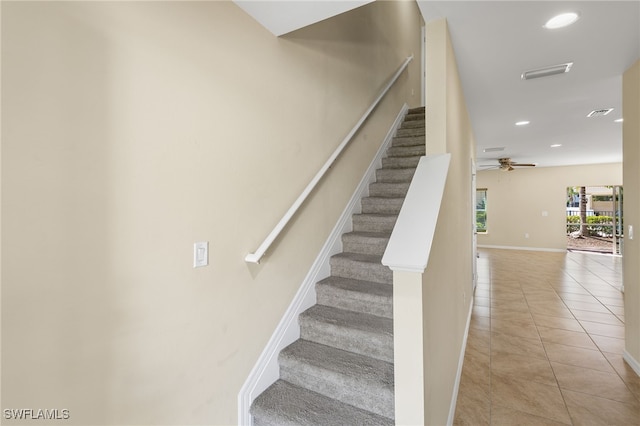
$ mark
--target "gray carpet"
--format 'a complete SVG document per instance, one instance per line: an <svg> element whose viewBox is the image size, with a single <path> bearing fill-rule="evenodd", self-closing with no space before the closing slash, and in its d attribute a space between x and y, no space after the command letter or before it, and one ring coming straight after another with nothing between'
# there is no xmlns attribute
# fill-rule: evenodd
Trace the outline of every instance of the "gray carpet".
<svg viewBox="0 0 640 426"><path fill-rule="evenodd" d="M376 182L370 184L368 197L362 199L362 213L353 216L353 231L343 235L343 252L331 257L331 276L316 284L317 304L299 315L301 338L280 352L279 358L280 379L258 396L250 408L256 426L319 425L394 425L394 379L393 370L392 271L381 264L381 260L420 157L425 155L425 108L414 108L408 112L382 162L382 168L376 171Z"/></svg>

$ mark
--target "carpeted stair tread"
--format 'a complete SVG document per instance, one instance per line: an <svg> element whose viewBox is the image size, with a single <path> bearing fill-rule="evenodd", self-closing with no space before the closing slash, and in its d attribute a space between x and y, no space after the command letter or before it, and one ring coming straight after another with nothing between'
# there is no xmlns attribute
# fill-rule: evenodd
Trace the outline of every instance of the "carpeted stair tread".
<svg viewBox="0 0 640 426"><path fill-rule="evenodd" d="M334 276L330 276L316 283L317 304L379 316L392 319L393 315L393 287L386 283L380 283Z"/></svg>
<svg viewBox="0 0 640 426"><path fill-rule="evenodd" d="M376 171L376 182L397 183L405 182L406 183L410 183L415 173L416 168L381 168Z"/></svg>
<svg viewBox="0 0 640 426"><path fill-rule="evenodd" d="M391 232L397 219L397 214L367 213L362 213L360 214L354 214L352 218L353 229L354 231L375 232Z"/></svg>
<svg viewBox="0 0 640 426"><path fill-rule="evenodd" d="M338 401L281 380L278 380L257 398L252 405L251 412L254 418L254 426L341 426L352 425L393 426L395 421Z"/></svg>
<svg viewBox="0 0 640 426"><path fill-rule="evenodd" d="M390 233L386 232L368 232L356 231L354 232L346 233L342 235L343 247L343 251L347 252L369 254L382 256L384 253L390 237Z"/></svg>
<svg viewBox="0 0 640 426"><path fill-rule="evenodd" d="M403 137L393 137L391 146L412 146L425 145L425 136L407 136Z"/></svg>
<svg viewBox="0 0 640 426"><path fill-rule="evenodd" d="M393 418L394 414L393 387L394 387L393 364L383 361L317 343L300 339L281 351L279 358L281 369L281 379L298 386L304 385L307 389L383 416Z"/></svg>
<svg viewBox="0 0 640 426"><path fill-rule="evenodd" d="M398 215L404 201L404 197L364 197L361 201L362 214L375 214L394 215Z"/></svg>
<svg viewBox="0 0 640 426"><path fill-rule="evenodd" d="M376 197L405 197L408 191L410 185L410 181L406 182L374 182L369 185L369 195Z"/></svg>
<svg viewBox="0 0 640 426"><path fill-rule="evenodd" d="M350 253L374 254L380 256L382 256L389 243L390 232L371 232L356 231L352 232L348 232L342 235L342 243L343 251Z"/></svg>
<svg viewBox="0 0 640 426"><path fill-rule="evenodd" d="M423 118L424 119L404 120L400 127L401 129L418 128L424 128L425 126L425 119Z"/></svg>
<svg viewBox="0 0 640 426"><path fill-rule="evenodd" d="M426 115L423 111L422 113L411 113L406 115L404 121L404 122L415 121L425 121L426 117ZM422 125L424 126L427 124L423 123Z"/></svg>
<svg viewBox="0 0 640 426"><path fill-rule="evenodd" d="M360 280L391 284L393 279L393 273L389 268L381 264L382 255L375 255L356 253L343 252L335 255L330 258L331 271L332 275Z"/></svg>
<svg viewBox="0 0 640 426"><path fill-rule="evenodd" d="M388 149L387 152L388 157L403 157L418 156L422 156L426 154L426 145L414 145L412 146L393 146Z"/></svg>
<svg viewBox="0 0 640 426"><path fill-rule="evenodd" d="M419 162L422 155L415 155L417 156L403 157L386 157L382 159L382 164L383 168L416 168Z"/></svg>
<svg viewBox="0 0 640 426"><path fill-rule="evenodd" d="M401 128L396 131L396 136L413 136L426 135L426 132L424 127L420 127L422 128Z"/></svg>
<svg viewBox="0 0 640 426"><path fill-rule="evenodd" d="M317 304L300 314L299 318L301 338L325 345L393 363L393 321L388 318L360 313Z"/></svg>

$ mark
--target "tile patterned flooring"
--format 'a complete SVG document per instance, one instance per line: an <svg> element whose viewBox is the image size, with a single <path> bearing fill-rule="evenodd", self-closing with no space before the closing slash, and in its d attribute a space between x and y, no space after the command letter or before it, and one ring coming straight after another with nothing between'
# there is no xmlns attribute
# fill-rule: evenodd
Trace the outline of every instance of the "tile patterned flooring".
<svg viewBox="0 0 640 426"><path fill-rule="evenodd" d="M479 280L476 290L454 421L455 425L640 425L640 377L623 361L624 339L624 314L622 292L622 260L618 257L580 253L561 253L481 249L478 261Z"/></svg>

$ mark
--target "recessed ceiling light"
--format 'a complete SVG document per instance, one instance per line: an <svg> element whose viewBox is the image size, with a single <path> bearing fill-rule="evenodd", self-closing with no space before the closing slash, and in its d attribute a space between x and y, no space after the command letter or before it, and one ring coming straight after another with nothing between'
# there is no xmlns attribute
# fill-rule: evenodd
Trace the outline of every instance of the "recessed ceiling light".
<svg viewBox="0 0 640 426"><path fill-rule="evenodd" d="M561 144L554 144L550 145L551 148L555 148L560 147L563 145Z"/></svg>
<svg viewBox="0 0 640 426"><path fill-rule="evenodd" d="M517 126L522 126L530 124L530 121L529 121L523 120L525 121L519 121L514 124Z"/></svg>
<svg viewBox="0 0 640 426"><path fill-rule="evenodd" d="M614 120L614 122L618 123L622 123L623 122L623 118L618 119Z"/></svg>
<svg viewBox="0 0 640 426"><path fill-rule="evenodd" d="M526 80L537 78L550 76L558 74L566 73L570 71L573 64L573 62L569 62L567 63L561 64L543 68L532 70L526 71L521 74L521 79Z"/></svg>
<svg viewBox="0 0 640 426"><path fill-rule="evenodd" d="M555 16L550 19L545 23L544 28L549 29L556 29L565 27L570 25L576 22L579 18L578 13L572 12L564 13Z"/></svg>

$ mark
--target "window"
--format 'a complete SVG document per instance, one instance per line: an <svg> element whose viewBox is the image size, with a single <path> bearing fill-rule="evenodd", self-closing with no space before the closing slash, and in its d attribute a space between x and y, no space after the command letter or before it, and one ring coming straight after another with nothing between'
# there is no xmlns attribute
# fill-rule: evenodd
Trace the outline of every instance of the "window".
<svg viewBox="0 0 640 426"><path fill-rule="evenodd" d="M476 189L476 228L477 232L487 233L487 190L486 188Z"/></svg>

